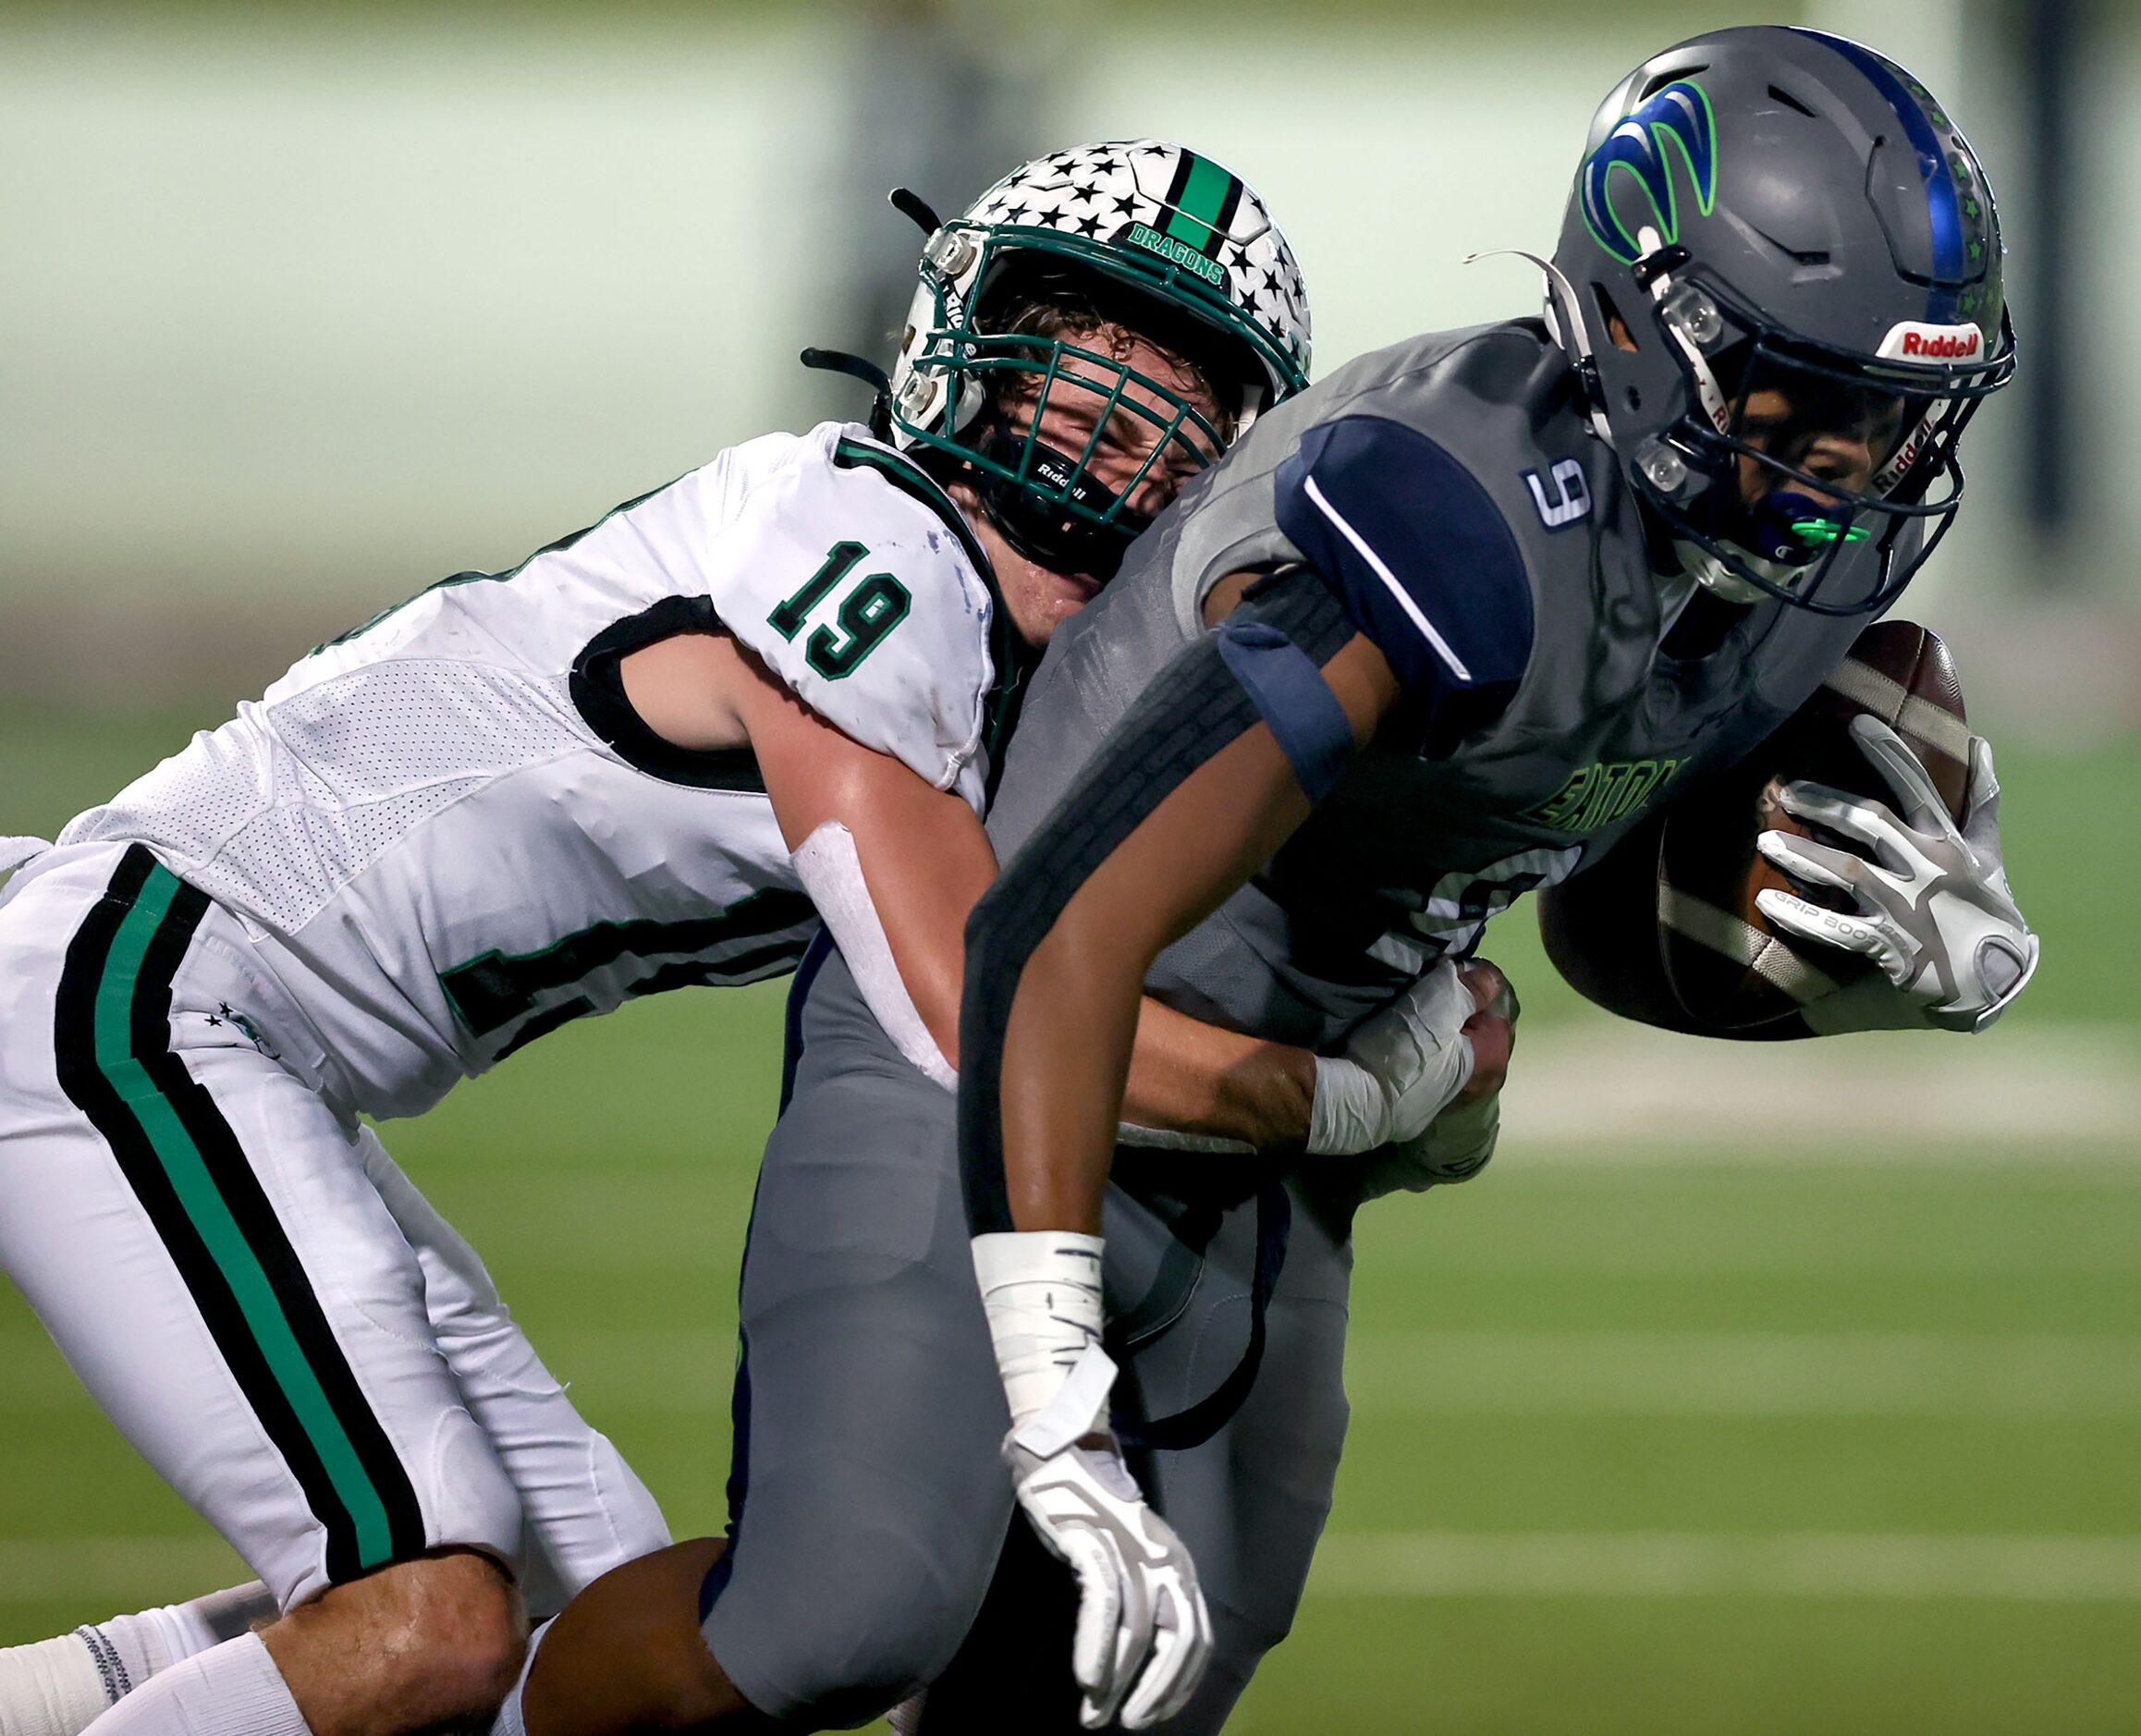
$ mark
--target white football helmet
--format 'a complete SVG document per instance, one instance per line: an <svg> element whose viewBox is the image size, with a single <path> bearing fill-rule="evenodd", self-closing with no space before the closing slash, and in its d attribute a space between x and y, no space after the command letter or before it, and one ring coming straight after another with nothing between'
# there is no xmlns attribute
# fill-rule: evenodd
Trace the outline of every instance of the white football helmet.
<svg viewBox="0 0 2141 1736"><path fill-rule="evenodd" d="M1055 568L1108 573L1146 517L1127 505L1155 464L1187 453L1201 466L1264 410L1305 385L1311 332L1305 287L1290 245L1256 194L1226 168L1177 144L1147 140L1082 145L1025 163L932 233L918 263L919 282L887 397L894 443L946 452L979 475L985 508L1017 548ZM1048 299L1052 287L1098 280L1119 307L1128 288L1128 323L1170 349L1188 337L1196 364L1234 397L1222 430L1192 404L1112 357L1063 337L1005 330L1000 324L1016 302ZM1083 453L1058 453L1039 441L1039 422L1016 434L985 413L1008 374L1032 374L1046 391L1073 358L1078 379L1114 384ZM1119 494L1086 472L1104 427L1119 407L1151 422L1158 434L1144 464ZM1168 409L1163 415L1121 394L1133 382Z"/></svg>

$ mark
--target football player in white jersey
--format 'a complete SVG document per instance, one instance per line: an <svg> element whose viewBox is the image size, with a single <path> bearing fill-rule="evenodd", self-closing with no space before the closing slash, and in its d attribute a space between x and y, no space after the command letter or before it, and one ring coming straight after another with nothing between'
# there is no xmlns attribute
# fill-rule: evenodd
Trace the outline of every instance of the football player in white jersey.
<svg viewBox="0 0 2141 1736"><path fill-rule="evenodd" d="M259 1588L0 1655L0 1731L393 1733L484 1720L519 1667L523 1596L550 1608L610 1568L667 1542L653 1500L605 1439L582 1422L505 1312L473 1253L425 1204L360 1117L408 1116L559 1024L668 987L754 981L789 969L824 920L903 1050L948 1080L966 914L997 866L979 818L1022 677L1056 625L1096 594L1133 533L1257 413L1304 382L1307 306L1290 249L1252 190L1181 146L1136 141L1061 153L1022 166L956 222L929 228L912 318L876 420L752 440L500 574L460 573L312 654L235 717L64 829L55 848L1 841L0 1062L0 1257L107 1414L260 1573ZM1338 1153L1405 1135L1402 1082L1150 1008L1127 1113L1160 1130Z"/></svg>

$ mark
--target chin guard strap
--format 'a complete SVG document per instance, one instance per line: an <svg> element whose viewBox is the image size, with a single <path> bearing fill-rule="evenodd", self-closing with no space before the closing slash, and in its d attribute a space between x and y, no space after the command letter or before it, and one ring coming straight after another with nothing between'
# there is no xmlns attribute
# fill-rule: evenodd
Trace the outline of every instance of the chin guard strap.
<svg viewBox="0 0 2141 1736"><path fill-rule="evenodd" d="M980 449L990 460L1015 471L1024 462L1033 478L1095 515L1115 512L1113 526L1095 524L991 471L976 471L974 479L982 508L1014 550L1036 564L1059 573L1083 573L1104 583L1116 574L1134 535L1150 523L1150 516L1118 505L1119 496L1070 456L1036 440L1002 430L989 435Z"/></svg>
<svg viewBox="0 0 2141 1736"><path fill-rule="evenodd" d="M1520 249L1498 249L1470 254L1462 263L1467 265L1496 257L1518 257L1538 268L1548 279L1548 295L1544 313L1549 336L1567 354L1584 388L1587 419L1593 434L1610 446L1614 438L1607 412L1607 397L1595 356L1595 346L1584 319L1578 294L1567 277L1550 260Z"/></svg>
<svg viewBox="0 0 2141 1736"><path fill-rule="evenodd" d="M922 228L925 236L934 235L942 227L942 221L933 207L918 194L904 187L894 187L887 194L888 202Z"/></svg>
<svg viewBox="0 0 2141 1736"><path fill-rule="evenodd" d="M870 432L878 441L890 443L889 379L884 369L867 359L844 351L808 346L800 352L800 361L808 369L839 373L858 380L873 388L874 399L867 421Z"/></svg>

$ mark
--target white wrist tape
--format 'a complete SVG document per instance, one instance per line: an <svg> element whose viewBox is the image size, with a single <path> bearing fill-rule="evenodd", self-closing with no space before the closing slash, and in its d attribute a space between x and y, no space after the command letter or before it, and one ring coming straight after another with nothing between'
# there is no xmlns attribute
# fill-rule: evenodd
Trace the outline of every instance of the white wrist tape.
<svg viewBox="0 0 2141 1736"><path fill-rule="evenodd" d="M1383 1009L1359 1024L1347 1039L1341 1057L1317 1057L1308 1150L1312 1155L1352 1155L1415 1136L1468 1083L1475 1057L1462 1029L1475 1010L1471 994L1454 963L1443 960L1418 978Z"/></svg>
<svg viewBox="0 0 2141 1736"><path fill-rule="evenodd" d="M985 1233L972 1240L976 1274L1015 1432L1055 1403L1088 1350L1098 1346L1103 1327L1102 1238L1070 1231ZM1076 1433L1092 1425L1090 1411ZM1098 1407L1105 1415L1105 1386Z"/></svg>
<svg viewBox="0 0 2141 1736"><path fill-rule="evenodd" d="M900 974L887 936L868 891L851 832L838 821L826 821L810 834L790 857L801 881L841 952L871 1011L904 1057L941 1088L956 1090L957 1077L919 1013Z"/></svg>
<svg viewBox="0 0 2141 1736"><path fill-rule="evenodd" d="M1387 1142L1389 1117L1387 1094L1376 1079L1360 1065L1343 1057L1315 1057L1315 1075L1306 1152L1313 1155L1352 1155L1370 1150Z"/></svg>
<svg viewBox="0 0 2141 1736"><path fill-rule="evenodd" d="M1118 1368L1098 1342L1088 1344L1051 1401L1011 1430L1007 1442L1042 1459L1053 1457L1084 1437L1107 1428L1109 1397Z"/></svg>

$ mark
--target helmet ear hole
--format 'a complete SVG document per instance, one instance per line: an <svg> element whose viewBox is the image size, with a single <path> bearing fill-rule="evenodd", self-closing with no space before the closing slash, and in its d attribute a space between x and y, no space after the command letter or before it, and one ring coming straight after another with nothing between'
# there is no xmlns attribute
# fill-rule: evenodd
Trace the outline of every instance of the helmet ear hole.
<svg viewBox="0 0 2141 1736"><path fill-rule="evenodd" d="M1590 285L1600 319L1601 326L1615 348L1630 353L1639 353L1640 347L1632 327L1621 313L1605 286L1595 281Z"/></svg>

